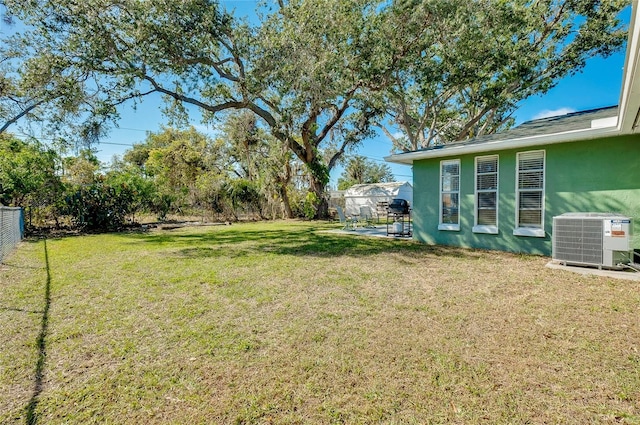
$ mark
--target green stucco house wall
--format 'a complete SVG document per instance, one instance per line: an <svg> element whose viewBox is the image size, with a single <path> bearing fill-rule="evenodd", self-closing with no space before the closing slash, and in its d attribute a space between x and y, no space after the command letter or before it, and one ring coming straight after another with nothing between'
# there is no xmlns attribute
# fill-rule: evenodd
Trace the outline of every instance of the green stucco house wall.
<svg viewBox="0 0 640 425"><path fill-rule="evenodd" d="M413 210L414 239L427 243L509 251L534 254L551 255L553 217L568 212L597 212L622 214L631 217L633 230L632 244L634 249L640 250L640 134L627 135L531 146L515 149L491 150L460 155L443 149L439 157L413 160L414 185ZM536 235L515 236L518 204L518 153L541 152L544 159L542 214L542 227ZM477 230L476 190L477 159L490 156L497 159L496 218L496 224L490 233ZM441 203L441 164L448 161L459 161L459 179L458 226L442 230Z"/></svg>

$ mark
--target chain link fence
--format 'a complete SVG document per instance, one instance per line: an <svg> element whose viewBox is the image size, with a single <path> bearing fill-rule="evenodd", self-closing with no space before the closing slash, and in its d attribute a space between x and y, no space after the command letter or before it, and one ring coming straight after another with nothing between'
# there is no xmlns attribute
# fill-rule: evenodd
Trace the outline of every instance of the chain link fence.
<svg viewBox="0 0 640 425"><path fill-rule="evenodd" d="M22 239L24 232L24 217L22 208L17 208L0 206L0 262L2 262L5 258L16 246Z"/></svg>

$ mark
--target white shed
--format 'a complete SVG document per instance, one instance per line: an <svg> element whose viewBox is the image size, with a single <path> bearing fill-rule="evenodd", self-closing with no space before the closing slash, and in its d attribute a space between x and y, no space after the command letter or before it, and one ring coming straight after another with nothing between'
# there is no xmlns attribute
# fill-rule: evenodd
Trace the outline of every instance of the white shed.
<svg viewBox="0 0 640 425"><path fill-rule="evenodd" d="M344 195L345 201L345 213L348 215L360 214L360 206L369 206L374 214L376 214L377 208L379 202L385 202L389 203L394 199L398 198L407 200L411 208L413 203L413 190L412 185L408 182L391 182L389 183L361 184L354 185L345 191Z"/></svg>

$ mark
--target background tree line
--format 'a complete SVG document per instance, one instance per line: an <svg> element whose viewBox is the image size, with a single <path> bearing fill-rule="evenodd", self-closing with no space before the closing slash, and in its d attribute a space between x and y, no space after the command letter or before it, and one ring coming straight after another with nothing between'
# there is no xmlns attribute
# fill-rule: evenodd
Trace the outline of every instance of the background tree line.
<svg viewBox="0 0 640 425"><path fill-rule="evenodd" d="M206 124L234 126L239 142L225 157L240 160L231 167L214 154L206 158L176 160L179 153L191 154L190 147L152 146L142 168L146 176L164 182L164 204L187 198L196 203L196 168L212 173L218 166L248 183L233 193L249 195L257 181L283 201L284 216L294 216L300 203L290 185L303 191L305 214L321 217L327 214L326 191L330 172L352 151L366 142L377 128L389 136L396 151L413 150L461 140L510 128L519 101L550 90L565 76L581 71L588 57L608 55L622 47L627 35L617 16L629 0L582 0L560 1L516 0L281 0L271 3L256 23L236 18L214 0L155 1L139 0L86 0L78 3L65 0L0 0L6 22L20 22L20 29L4 37L0 50L0 134L19 122L36 122L56 139L73 140L91 147L118 119L119 105L138 102L150 95L164 96L168 118L175 122L189 122L189 109L195 106ZM177 161L170 173L165 162ZM188 190L176 189L189 179Z"/></svg>
<svg viewBox="0 0 640 425"><path fill-rule="evenodd" d="M91 150L81 150L75 155L64 154L35 140L24 141L7 133L0 135L0 204L25 207L27 214L27 223L31 228L41 226L71 227L89 230L111 230L135 223L139 218L164 220L175 215L198 217L208 221L219 220L292 218L297 217L312 218L315 212L305 186L305 168L280 144L256 124L255 116L244 111L228 115L218 137L212 138L197 131L192 127L184 129L166 128L157 133L150 133L143 142L136 144L121 157L115 157L107 167L99 162ZM388 166L374 163L362 157L355 157L349 162L338 184L347 185L392 180L392 175Z"/></svg>

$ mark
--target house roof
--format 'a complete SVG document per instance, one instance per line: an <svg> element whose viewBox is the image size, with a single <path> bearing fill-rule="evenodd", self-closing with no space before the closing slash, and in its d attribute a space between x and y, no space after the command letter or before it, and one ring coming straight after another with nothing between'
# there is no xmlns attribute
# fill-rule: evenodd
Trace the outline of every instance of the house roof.
<svg viewBox="0 0 640 425"><path fill-rule="evenodd" d="M517 127L503 132L479 137L467 140L389 156L384 159L390 162L410 164L415 160L442 157L473 153L486 152L508 149L524 148L543 145L590 139L617 134L618 113L619 109L617 106L608 107L572 113L564 115L533 120L524 123Z"/></svg>
<svg viewBox="0 0 640 425"><path fill-rule="evenodd" d="M571 113L566 115L539 119L526 122L515 128L495 134L482 136L464 141L384 157L389 162L411 164L416 160L451 156L472 153L488 152L506 149L514 149L592 139L625 134L640 133L640 12L638 0L633 0L633 11L629 28L629 34L620 99L620 107L615 106Z"/></svg>
<svg viewBox="0 0 640 425"><path fill-rule="evenodd" d="M513 148L520 148L601 137L606 134L615 131L618 120L618 106L610 106L610 107L572 113L564 115L528 121L510 130L471 139L389 156L385 160L398 163L411 164L414 160L492 151Z"/></svg>

